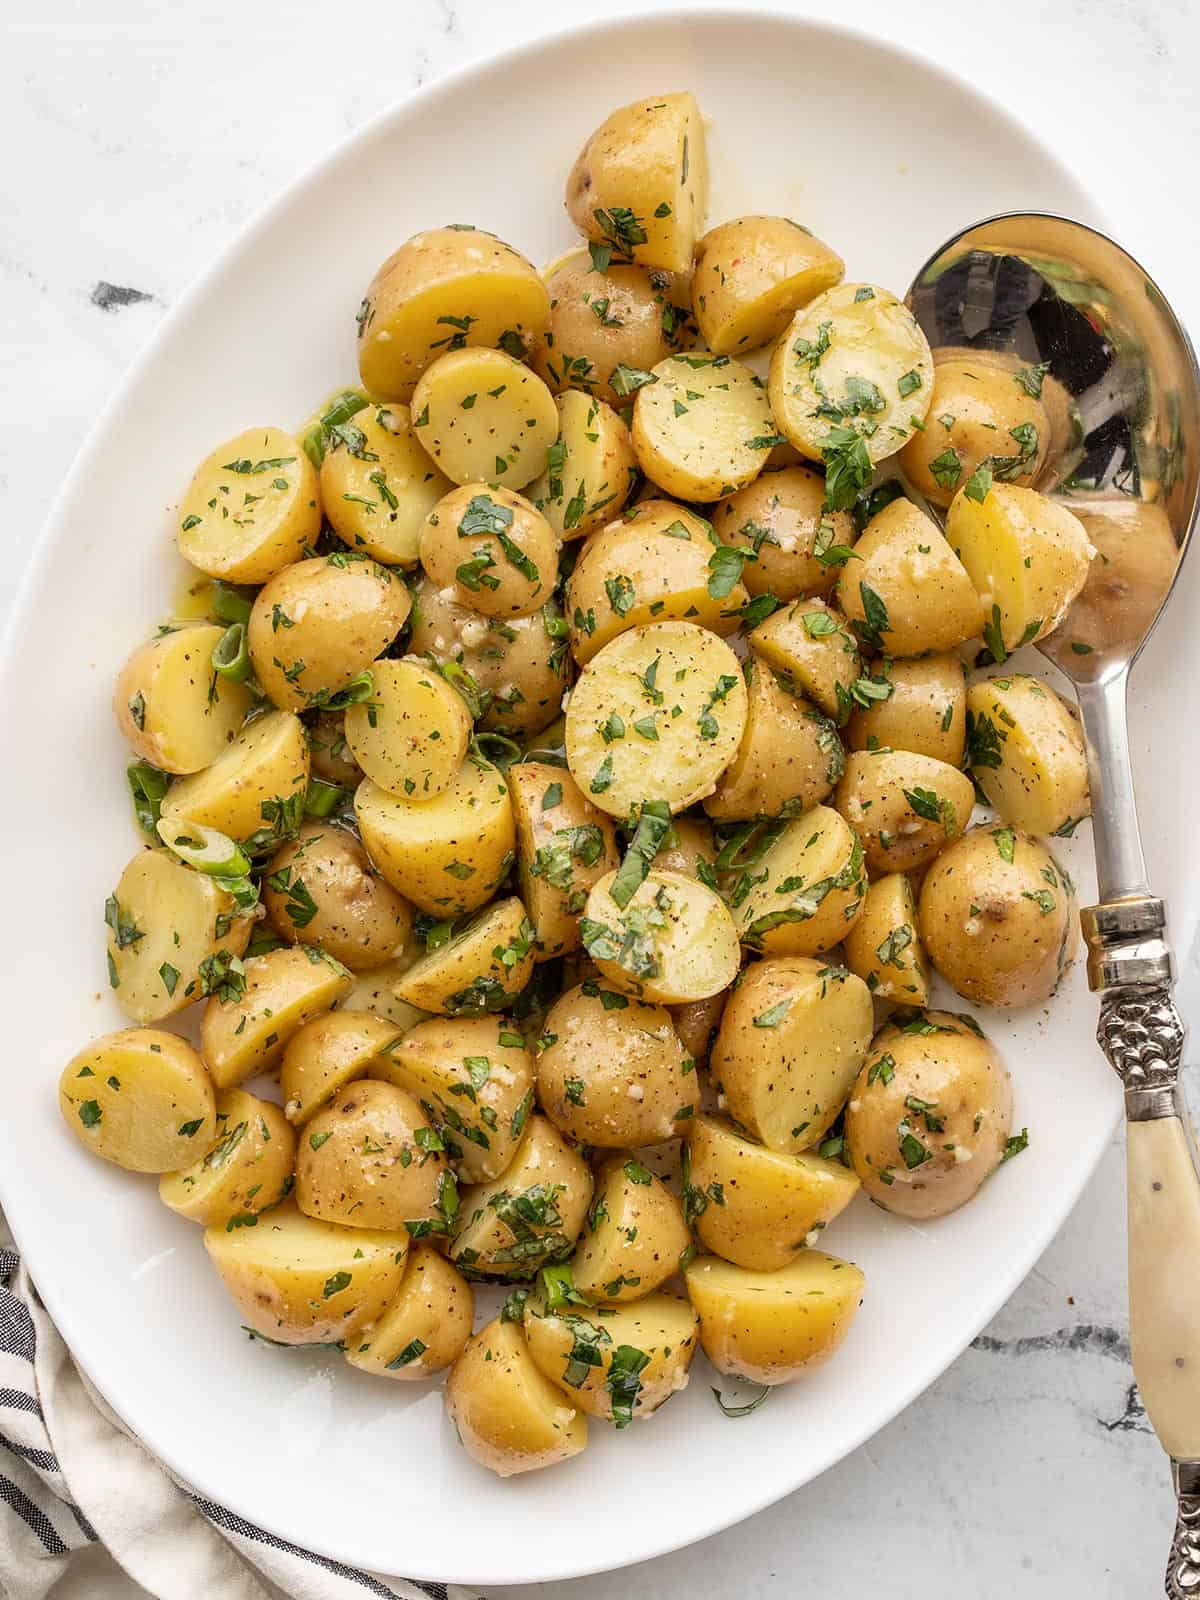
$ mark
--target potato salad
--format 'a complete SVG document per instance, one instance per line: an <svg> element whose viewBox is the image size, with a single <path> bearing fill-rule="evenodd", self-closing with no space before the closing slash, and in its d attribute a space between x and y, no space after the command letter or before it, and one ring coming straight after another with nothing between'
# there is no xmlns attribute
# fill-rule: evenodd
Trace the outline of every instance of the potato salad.
<svg viewBox="0 0 1200 1600"><path fill-rule="evenodd" d="M326 1346L380 1384L437 1381L465 1451L502 1477L567 1461L601 1428L648 1418L686 1384L697 1351L728 1381L734 1416L836 1355L864 1298L864 1272L837 1253L839 1214L868 1205L926 1224L969 1202L1029 1140L984 1010L1046 1004L1075 954L1074 887L1054 848L1089 812L1085 751L1073 706L1009 656L1057 629L1087 581L1093 551L1080 520L1036 488L1062 398L1050 369L967 349L932 353L911 310L884 285L855 280L805 217L708 218L705 126L693 95L677 91L615 110L586 141L565 182L576 244L540 270L517 247L465 222L436 224L397 245L344 314L357 380L213 446L179 499L174 531L189 577L162 624L119 669L114 694L138 839L104 906L107 981L126 1024L82 1048L59 1082L64 1124L94 1156L157 1179L160 1201L194 1225L238 1327L267 1346Z"/></svg>

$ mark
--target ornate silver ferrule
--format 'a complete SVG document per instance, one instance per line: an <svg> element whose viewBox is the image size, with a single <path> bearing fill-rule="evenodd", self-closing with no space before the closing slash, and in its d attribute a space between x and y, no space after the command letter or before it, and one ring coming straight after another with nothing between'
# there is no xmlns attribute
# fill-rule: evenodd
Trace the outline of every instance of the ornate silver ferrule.
<svg viewBox="0 0 1200 1600"><path fill-rule="evenodd" d="M1180 1114L1179 1070L1185 1031L1171 994L1174 975L1170 949L1164 937L1165 918L1163 902L1149 896L1107 903L1084 910L1080 916L1089 951L1088 970L1091 987L1103 991L1097 1037L1103 1052L1125 1085L1127 1118L1132 1121L1153 1120Z"/></svg>
<svg viewBox="0 0 1200 1600"><path fill-rule="evenodd" d="M1200 1461L1194 1460L1172 1461L1173 1476L1178 1500L1178 1516L1166 1578L1166 1600L1197 1600L1200 1595Z"/></svg>

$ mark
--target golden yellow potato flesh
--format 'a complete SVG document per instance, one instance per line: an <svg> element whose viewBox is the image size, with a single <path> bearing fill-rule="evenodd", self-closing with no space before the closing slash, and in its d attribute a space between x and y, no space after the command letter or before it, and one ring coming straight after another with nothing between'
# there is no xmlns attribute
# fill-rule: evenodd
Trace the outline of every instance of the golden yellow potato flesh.
<svg viewBox="0 0 1200 1600"><path fill-rule="evenodd" d="M520 1324L496 1318L471 1339L450 1370L445 1389L446 1410L468 1455L503 1478L556 1464L578 1454L587 1443L587 1418L566 1400L561 1390L547 1379L534 1362Z"/></svg>
<svg viewBox="0 0 1200 1600"><path fill-rule="evenodd" d="M869 886L861 916L845 938L846 963L877 999L888 1000L908 1006L923 1006L928 1002L929 981L928 966L920 939L914 895L910 880L902 871L881 876Z"/></svg>
<svg viewBox="0 0 1200 1600"><path fill-rule="evenodd" d="M104 1035L79 1052L64 1068L59 1085L60 1110L67 1125L84 1146L102 1158L133 1172L172 1172L210 1144L216 1127L213 1084L197 1051L176 1035L152 1028L131 1028Z"/></svg>
<svg viewBox="0 0 1200 1600"><path fill-rule="evenodd" d="M360 551L385 564L412 567L417 563L420 529L428 512L452 487L450 480L434 467L414 433L409 407L394 401L384 405L368 404L344 425L325 454L320 469L321 499L327 517L335 532L351 550Z"/></svg>
<svg viewBox="0 0 1200 1600"><path fill-rule="evenodd" d="M571 1264L575 1288L590 1299L612 1303L633 1301L653 1292L677 1272L692 1239L678 1199L638 1156L610 1155L597 1171L595 1198L588 1214L587 1226Z"/></svg>
<svg viewBox="0 0 1200 1600"><path fill-rule="evenodd" d="M688 501L707 501L731 494L758 476L777 437L768 398L752 370L728 357L700 353L672 355L652 369L654 381L637 389L631 438L640 468L652 482L669 494Z"/></svg>
<svg viewBox="0 0 1200 1600"><path fill-rule="evenodd" d="M619 1427L647 1418L675 1393L687 1386L689 1366L697 1345L697 1315L686 1299L657 1291L632 1303L608 1306L599 1312L569 1305L562 1313L551 1312L540 1298L525 1302L524 1329L529 1351L541 1372L584 1412L613 1422ZM586 1358L580 1358L580 1347L586 1348Z"/></svg>
<svg viewBox="0 0 1200 1600"><path fill-rule="evenodd" d="M1086 749L1078 721L1048 683L1025 673L981 679L968 690L967 705L971 769L977 783L1001 818L1032 834L1053 834L1090 814Z"/></svg>
<svg viewBox="0 0 1200 1600"><path fill-rule="evenodd" d="M840 281L846 268L840 257L805 227L784 217L753 215L736 218L712 228L698 241L692 284L692 306L705 344L717 354L742 354L768 344L784 332L794 313Z"/></svg>
<svg viewBox="0 0 1200 1600"><path fill-rule="evenodd" d="M241 1226L254 1225L249 1221L284 1198L291 1189L296 1145L295 1134L279 1106L238 1089L223 1091L216 1099L215 1130L205 1140L205 1151L189 1165L162 1175L159 1186L160 1200L175 1212L205 1226L228 1224L235 1216L243 1219Z"/></svg>
<svg viewBox="0 0 1200 1600"><path fill-rule="evenodd" d="M270 427L250 429L221 445L200 465L180 506L177 541L183 558L208 575L234 583L263 584L302 556L305 546L316 542L321 526L321 506L317 474L296 438L282 430Z"/></svg>
<svg viewBox="0 0 1200 1600"><path fill-rule="evenodd" d="M120 731L137 756L172 774L196 773L218 759L233 741L253 703L247 687L218 674L212 664L213 653L223 636L223 628L193 623L141 645L125 663L114 687L113 708Z"/></svg>
<svg viewBox="0 0 1200 1600"><path fill-rule="evenodd" d="M727 888L741 940L751 948L771 954L812 955L832 948L847 934L860 913L866 890L862 845L844 818L828 806L817 806L777 830L753 868L733 874Z"/></svg>
<svg viewBox="0 0 1200 1600"><path fill-rule="evenodd" d="M420 1243L410 1250L401 1285L381 1315L346 1342L346 1360L359 1370L400 1381L420 1381L450 1366L462 1353L471 1335L475 1295L469 1282L432 1246Z"/></svg>
<svg viewBox="0 0 1200 1600"><path fill-rule="evenodd" d="M161 808L163 816L213 827L238 841L247 841L260 834L268 837L272 828L282 834L302 811L310 770L310 759L304 726L293 712L276 710L261 714L245 725L234 739L206 769L179 780L169 790Z"/></svg>

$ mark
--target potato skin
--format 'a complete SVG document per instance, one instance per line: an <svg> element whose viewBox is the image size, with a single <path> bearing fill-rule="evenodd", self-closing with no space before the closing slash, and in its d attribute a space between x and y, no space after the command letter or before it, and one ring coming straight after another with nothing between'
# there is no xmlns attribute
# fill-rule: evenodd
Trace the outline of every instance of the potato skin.
<svg viewBox="0 0 1200 1600"><path fill-rule="evenodd" d="M416 233L382 263L368 287L357 316L359 371L367 391L383 400L409 401L421 373L441 351L473 346L529 347L545 326L549 311L547 290L535 268L524 256L489 232L476 228L442 227Z"/></svg>
<svg viewBox="0 0 1200 1600"><path fill-rule="evenodd" d="M227 1225L233 1218L252 1219L284 1198L291 1188L296 1144L294 1133L279 1106L235 1088L217 1097L214 1130L206 1137L204 1151L189 1165L160 1176L159 1197L171 1210L203 1225Z"/></svg>
<svg viewBox="0 0 1200 1600"><path fill-rule="evenodd" d="M825 550L823 522L832 530L827 545L852 548L857 536L853 517L846 511L824 511L825 483L822 474L809 465L796 465L777 470L766 470L748 484L720 500L712 510L712 523L723 544L750 552L742 573L742 582L751 595L771 594L785 602L807 596L828 596L833 590L839 570L836 564L820 562L814 552L819 533Z"/></svg>
<svg viewBox="0 0 1200 1600"><path fill-rule="evenodd" d="M633 1303L607 1307L601 1313L574 1307L562 1313L549 1312L541 1296L525 1302L524 1327L530 1353L544 1375L587 1414L614 1421L614 1393L609 1381L615 1357L622 1348L633 1349L649 1359L637 1374L637 1386L626 1419L617 1418L617 1425L647 1418L676 1392L687 1386L688 1370L697 1345L698 1318L687 1300L671 1294L653 1293ZM595 1365L572 1362L572 1353L579 1341L590 1345L600 1361Z"/></svg>
<svg viewBox="0 0 1200 1600"><path fill-rule="evenodd" d="M671 1190L638 1159L619 1153L605 1157L596 1171L596 1196L589 1211L587 1226L572 1262L575 1289L593 1300L616 1304L639 1299L653 1292L675 1274L692 1238L679 1202Z"/></svg>
<svg viewBox="0 0 1200 1600"><path fill-rule="evenodd" d="M296 711L323 704L380 656L401 630L411 609L408 591L400 576L378 562L337 553L294 563L265 585L255 600L247 630L247 642L256 677L275 705Z"/></svg>
<svg viewBox="0 0 1200 1600"><path fill-rule="evenodd" d="M449 1170L438 1139L416 1100L392 1084L364 1079L347 1085L307 1123L297 1151L295 1198L300 1211L317 1219L347 1226L401 1232L409 1221L438 1221L444 1179Z"/></svg>
<svg viewBox="0 0 1200 1600"><path fill-rule="evenodd" d="M741 354L768 344L784 332L794 313L817 295L833 287L844 276L844 261L807 229L785 217L748 215L717 225L698 240L692 284L692 306L706 346L718 354Z"/></svg>
<svg viewBox="0 0 1200 1600"><path fill-rule="evenodd" d="M512 490L478 481L463 484L446 495L427 515L420 537L420 560L425 573L439 589L451 591L450 598L487 616L508 619L531 615L551 600L557 573L559 540L548 522L529 502Z"/></svg>
<svg viewBox="0 0 1200 1600"><path fill-rule="evenodd" d="M788 689L764 663L750 660L746 666L748 711L745 728L737 756L718 781L715 791L703 800L704 810L717 821L745 820L760 816L796 815L825 800L844 771L845 755L835 726L823 712Z"/></svg>
<svg viewBox="0 0 1200 1600"><path fill-rule="evenodd" d="M580 916L592 886L620 863L613 822L584 796L568 771L548 764L522 761L509 767L507 778L518 835L518 870L521 896L535 931L537 946L534 959L543 960L581 948Z"/></svg>
<svg viewBox="0 0 1200 1600"><path fill-rule="evenodd" d="M412 937L412 912L407 902L372 870L366 852L350 831L327 823L310 821L270 859L263 883L263 900L274 927L287 942L319 945L354 972L375 968L407 948Z"/></svg>
<svg viewBox="0 0 1200 1600"><path fill-rule="evenodd" d="M948 507L957 489L965 485L982 462L996 456L1010 458L1025 454L1021 441L1033 427L1037 442L1025 468L1009 480L1023 486L1034 483L1045 460L1050 437L1050 424L1043 404L1016 379L1016 374L966 353L935 357L932 395L924 431L915 432L900 452L899 462L907 479L933 506Z"/></svg>
<svg viewBox="0 0 1200 1600"><path fill-rule="evenodd" d="M211 764L235 737L253 701L245 685L231 682L217 674L211 666L211 657L224 632L221 628L197 623L160 636L138 647L124 664L114 687L113 707L119 730L138 757L172 774L196 773Z"/></svg>
<svg viewBox="0 0 1200 1600"><path fill-rule="evenodd" d="M511 1164L495 1179L469 1188L462 1194L458 1230L451 1247L451 1257L459 1266L480 1275L505 1279L529 1280L543 1265L567 1260L581 1234L592 1195L592 1175L585 1161L544 1116L527 1114L532 1095L523 1107L516 1131L524 1124L524 1135ZM512 1208L521 1201L519 1212Z"/></svg>
<svg viewBox="0 0 1200 1600"><path fill-rule="evenodd" d="M238 735L206 769L174 782L163 801L162 816L182 819L215 828L240 842L268 836L277 819L293 815L308 784L310 762L304 725L291 711L266 711L244 725Z"/></svg>
<svg viewBox="0 0 1200 1600"><path fill-rule="evenodd" d="M587 1445L587 1417L569 1404L560 1390L535 1365L520 1324L496 1318L475 1334L451 1369L445 1388L446 1409L462 1443L474 1460L503 1478L553 1465L579 1453Z"/></svg>
<svg viewBox="0 0 1200 1600"><path fill-rule="evenodd" d="M910 1006L923 1006L928 1002L929 980L928 966L919 935L917 914L912 885L904 873L892 873L876 879L868 888L862 914L847 935L844 948L847 966L866 983L875 998Z"/></svg>
<svg viewBox="0 0 1200 1600"><path fill-rule="evenodd" d="M595 982L586 982L562 995L547 1014L542 1037L549 1042L537 1058L538 1097L545 1113L561 1132L583 1144L623 1150L672 1138L681 1128L675 1116L696 1099L696 1078L687 1069L688 1060L664 1008L631 1000Z"/></svg>
<svg viewBox="0 0 1200 1600"><path fill-rule="evenodd" d="M1026 673L992 677L973 684L967 695L971 773L1001 818L1033 834L1051 834L1091 813L1086 750L1078 721L1049 684Z"/></svg>
<svg viewBox="0 0 1200 1600"><path fill-rule="evenodd" d="M469 1282L433 1247L422 1242L410 1250L402 1281L393 1299L376 1321L361 1329L346 1346L346 1361L363 1371L400 1381L421 1381L451 1365L462 1353L471 1335L475 1294Z"/></svg>
<svg viewBox="0 0 1200 1600"><path fill-rule="evenodd" d="M239 989L227 998L218 988L206 1003L200 1026L201 1049L215 1083L222 1088L235 1086L247 1078L274 1068L291 1036L308 1020L329 1010L348 993L353 981L346 968L314 946L282 947L247 960Z"/></svg>
<svg viewBox="0 0 1200 1600"><path fill-rule="evenodd" d="M974 789L969 779L955 767L912 752L888 750L853 752L848 758L834 798L834 804L862 840L868 870L873 873L904 872L927 864L968 826L974 804Z"/></svg>
<svg viewBox="0 0 1200 1600"><path fill-rule="evenodd" d="M354 1079L371 1073L387 1052L400 1042L400 1029L384 1017L347 1005L307 1021L290 1039L284 1051L280 1072L280 1087L284 1097L284 1114L292 1125L301 1128L310 1117Z"/></svg>
<svg viewBox="0 0 1200 1600"><path fill-rule="evenodd" d="M1009 1007L1033 1005L1049 999L1075 954L1080 934L1072 882L1041 842L1006 825L974 828L944 850L925 876L919 899L920 936L932 965L963 995L978 1003Z"/></svg>
<svg viewBox="0 0 1200 1600"><path fill-rule="evenodd" d="M894 660L886 657L873 672L891 684L891 694L884 699L872 701L867 707L856 706L848 717L844 737L851 751L888 747L922 755L959 768L965 751L967 694L964 667L957 653L950 651L924 657Z"/></svg>
<svg viewBox="0 0 1200 1600"><path fill-rule="evenodd" d="M171 1172L211 1144L216 1124L213 1086L201 1058L189 1044L174 1034L151 1028L130 1028L103 1035L79 1052L63 1069L59 1086L60 1109L65 1122L81 1143L95 1155L133 1172Z"/></svg>
<svg viewBox="0 0 1200 1600"><path fill-rule="evenodd" d="M1003 1159L1011 1125L1012 1092L1010 1076L996 1050L979 1031L951 1013L933 1011L917 1019L924 1031L918 1034L890 1024L878 1033L853 1089L845 1119L846 1148L866 1193L885 1209L917 1220L946 1215L968 1201Z"/></svg>
<svg viewBox="0 0 1200 1600"><path fill-rule="evenodd" d="M746 872L735 878L728 889L742 943L766 953L811 956L833 947L845 936L860 913L866 891L862 844L843 817L827 806L816 806L795 820L787 822L757 862L753 873Z"/></svg>
<svg viewBox="0 0 1200 1600"><path fill-rule="evenodd" d="M250 429L217 447L197 469L179 510L178 545L183 559L210 576L234 583L263 584L303 555L304 547L319 537L322 516L317 474L297 439L282 430L271 427Z"/></svg>
<svg viewBox="0 0 1200 1600"><path fill-rule="evenodd" d="M819 598L799 600L768 617L749 634L749 644L754 655L774 670L790 677L804 694L827 715L841 723L845 721L848 707L853 704L852 690L863 669L859 649L844 616Z"/></svg>

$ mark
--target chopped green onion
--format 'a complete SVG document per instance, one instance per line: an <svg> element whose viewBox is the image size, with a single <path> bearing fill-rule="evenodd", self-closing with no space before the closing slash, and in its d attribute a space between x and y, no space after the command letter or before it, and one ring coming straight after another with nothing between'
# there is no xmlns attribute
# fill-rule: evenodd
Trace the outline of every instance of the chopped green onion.
<svg viewBox="0 0 1200 1600"><path fill-rule="evenodd" d="M228 680L236 682L244 681L249 676L251 668L247 645L245 624L238 622L229 626L213 649L211 660L214 671Z"/></svg>
<svg viewBox="0 0 1200 1600"><path fill-rule="evenodd" d="M328 817L337 809L350 791L318 779L310 779L307 787L304 810L306 816L322 818Z"/></svg>
<svg viewBox="0 0 1200 1600"><path fill-rule="evenodd" d="M248 623L255 594L253 590L225 583L221 580L213 580L210 589L210 614L218 620L230 624L239 623L244 624Z"/></svg>
<svg viewBox="0 0 1200 1600"><path fill-rule="evenodd" d="M313 466L319 470L323 462L332 429L348 422L361 410L370 403L366 395L356 390L344 390L337 395L315 424L305 434L301 443Z"/></svg>
<svg viewBox="0 0 1200 1600"><path fill-rule="evenodd" d="M156 830L167 847L182 860L208 876L237 879L247 876L251 863L239 846L226 835L214 829L178 819L160 818Z"/></svg>

